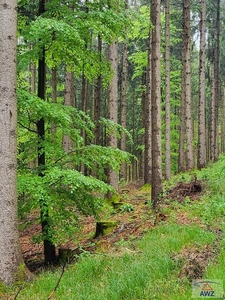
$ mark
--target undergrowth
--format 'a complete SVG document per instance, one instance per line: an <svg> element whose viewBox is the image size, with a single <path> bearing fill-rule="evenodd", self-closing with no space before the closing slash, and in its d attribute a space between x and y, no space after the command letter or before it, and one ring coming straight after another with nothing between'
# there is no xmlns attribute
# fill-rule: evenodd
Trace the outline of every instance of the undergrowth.
<svg viewBox="0 0 225 300"><path fill-rule="evenodd" d="M20 292L17 298L19 300L31 299L40 300L50 299L69 300L164 300L186 300L191 298L191 279L180 277L184 262L173 258L185 249L193 250L197 248L200 251L206 247L216 248L214 257L206 264L201 278L212 278L225 280L224 272L225 266L224 234L225 198L225 158L221 157L219 161L208 168L195 172L198 179L204 181L204 194L200 200L192 201L188 199L183 203L172 203L161 209L169 216L167 220L150 229L140 240L121 241L114 250L108 253L90 254L86 252L78 257L76 263L67 266L57 289L53 295L52 292L61 274L61 268L51 271L46 271L36 277L35 281L27 285ZM182 213L186 213L190 221L189 223L178 224L178 215ZM12 288L7 295L15 295L18 289ZM191 180L193 174L182 175L185 180ZM183 178L171 179L174 184ZM172 183L167 183L167 186L172 186Z"/></svg>

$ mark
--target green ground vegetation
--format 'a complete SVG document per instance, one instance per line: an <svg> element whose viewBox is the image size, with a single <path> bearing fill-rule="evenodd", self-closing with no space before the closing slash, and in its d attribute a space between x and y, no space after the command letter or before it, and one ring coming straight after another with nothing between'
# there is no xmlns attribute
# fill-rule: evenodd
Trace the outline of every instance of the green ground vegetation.
<svg viewBox="0 0 225 300"><path fill-rule="evenodd" d="M51 271L43 271L33 282L23 285L17 297L18 300L32 299L39 300L51 299L70 300L152 300L183 300L191 298L191 285L192 279L199 278L221 279L225 282L225 277L224 273L225 265L224 235L225 227L224 223L225 207L225 157L221 157L218 162L194 174L204 185L204 192L200 200L192 200L188 198L182 202L168 202L160 209L169 217L164 221L159 223L148 231L145 235L137 239L119 242L115 251L91 254L85 251L76 259L75 263L67 265L58 287L55 292L51 294L54 289L62 271L61 267ZM180 175L165 183L165 187L176 185L179 180L190 181L194 173ZM16 295L19 286L11 288L5 292L5 297ZM180 215L186 216L186 222L179 219ZM190 264L194 262L194 266Z"/></svg>

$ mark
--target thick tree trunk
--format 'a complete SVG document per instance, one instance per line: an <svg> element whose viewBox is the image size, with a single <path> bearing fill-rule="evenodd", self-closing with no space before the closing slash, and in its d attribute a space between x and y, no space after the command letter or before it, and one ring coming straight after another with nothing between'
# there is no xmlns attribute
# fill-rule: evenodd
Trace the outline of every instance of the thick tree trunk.
<svg viewBox="0 0 225 300"><path fill-rule="evenodd" d="M17 178L16 174L17 164L16 155L17 151L16 140L17 112L16 79L16 46L17 42L16 35L16 24L17 18L16 11L17 1L11 0L6 2L0 0L0 82L0 154L1 152L0 169L0 219L1 223L0 228L0 281L9 284L16 280L17 273L20 267L23 263L22 257L20 249L18 228L17 211Z"/></svg>
<svg viewBox="0 0 225 300"><path fill-rule="evenodd" d="M200 169L204 167L206 163L206 140L205 117L205 48L206 42L205 44L206 24L205 26L206 18L206 2L205 0L201 0L201 8L200 31L200 42L199 65L199 96L198 119L198 146L197 165L198 169Z"/></svg>
<svg viewBox="0 0 225 300"><path fill-rule="evenodd" d="M152 57L151 59L152 75L151 102L152 106L152 192L151 196L154 210L158 205L162 191L162 165L161 142L161 90L160 83L161 85L160 66L160 4L160 0L151 0L151 20L154 27L152 34Z"/></svg>
<svg viewBox="0 0 225 300"><path fill-rule="evenodd" d="M167 0L165 2L165 176L168 180L171 176L171 160L170 151L171 153L170 144L170 2L171 1Z"/></svg>

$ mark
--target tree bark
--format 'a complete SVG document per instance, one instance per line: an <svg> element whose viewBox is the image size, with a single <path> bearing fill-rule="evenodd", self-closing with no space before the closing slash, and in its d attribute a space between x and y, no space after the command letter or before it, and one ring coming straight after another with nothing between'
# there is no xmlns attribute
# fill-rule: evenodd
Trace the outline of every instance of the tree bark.
<svg viewBox="0 0 225 300"><path fill-rule="evenodd" d="M16 137L17 115L17 109L16 105L17 101L16 90L16 46L17 42L16 35L16 29L17 15L16 11L17 1L11 0L7 2L0 0L0 82L0 152L1 156L0 165L0 215L0 219L1 223L0 228L0 280L6 284L10 284L16 280L16 275L23 263L19 241L17 207L17 177L16 173L17 165L17 152Z"/></svg>
<svg viewBox="0 0 225 300"><path fill-rule="evenodd" d="M123 46L123 60L122 65L123 63L122 70L122 86L121 105L121 124L125 129L126 127L126 118L127 98L126 100L127 94L127 45L126 41L124 41ZM127 164L125 163L123 163L121 167L121 171L120 175L122 179L127 180ZM121 135L121 150L126 151L126 134L123 132Z"/></svg>
<svg viewBox="0 0 225 300"><path fill-rule="evenodd" d="M198 169L205 167L206 161L206 140L205 117L205 48L206 44L205 40L206 28L206 2L205 0L201 0L201 6L200 29L200 42L199 65L199 96L198 119L198 146L197 165Z"/></svg>
<svg viewBox="0 0 225 300"><path fill-rule="evenodd" d="M74 79L74 73L72 72L66 72L65 77L65 96L64 105L75 106L75 98ZM68 154L71 150L72 144L71 140L69 136L63 135L63 148Z"/></svg>
<svg viewBox="0 0 225 300"><path fill-rule="evenodd" d="M108 90L108 107L109 119L115 123L119 122L118 121L118 45L117 41L110 45L109 48L109 59L113 73L113 77L109 85ZM117 172L110 170L108 172L108 181L110 185L112 185L118 192L118 177ZM110 133L108 139L108 146L112 147L113 148L117 148L117 137L115 133Z"/></svg>
<svg viewBox="0 0 225 300"><path fill-rule="evenodd" d="M146 73L146 91L144 109L144 129L145 127L144 142L145 147L144 156L144 183L152 184L152 142L151 138L152 130L151 107L151 87L152 81L151 83L152 76L151 71L152 73L151 62L151 51L152 53L151 45L152 31L150 28L149 32L148 43L148 59Z"/></svg>
<svg viewBox="0 0 225 300"><path fill-rule="evenodd" d="M171 162L170 151L171 153L170 144L170 0L166 0L165 3L165 178L168 179L171 177Z"/></svg>
<svg viewBox="0 0 225 300"><path fill-rule="evenodd" d="M187 170L192 170L194 167L194 162L193 139L193 129L192 112L191 89L191 70L190 45L191 41L190 24L190 0L184 0L184 26L183 30L184 38L184 50L183 48L184 54L185 77L184 81L185 83L185 97L186 119L186 150L187 162L186 166Z"/></svg>
<svg viewBox="0 0 225 300"><path fill-rule="evenodd" d="M219 63L220 43L220 0L217 0L216 5L216 10L217 8L216 15L216 37L214 53L214 77L215 83L214 87L215 91L214 90L215 102L215 112L214 133L214 155L213 160L216 162L218 160L219 154L219 144L218 146L219 140L219 133L218 129L219 123L219 104L220 92L219 71Z"/></svg>
<svg viewBox="0 0 225 300"><path fill-rule="evenodd" d="M94 100L94 113L95 131L95 143L96 145L100 145L101 144L100 133L100 124L99 122L101 114L101 99L102 81L102 77L103 76L99 75L96 81L95 93ZM99 59L101 63L102 47L102 41L100 36L98 36L98 49Z"/></svg>
<svg viewBox="0 0 225 300"><path fill-rule="evenodd" d="M156 209L158 205L162 191L162 165L161 142L161 89L160 85L161 81L160 68L160 26L161 28L160 19L160 0L151 0L151 20L154 27L152 34L152 43L151 41L152 49L152 56L151 60L152 74L151 102L152 112L152 192L151 196L152 200L153 208Z"/></svg>

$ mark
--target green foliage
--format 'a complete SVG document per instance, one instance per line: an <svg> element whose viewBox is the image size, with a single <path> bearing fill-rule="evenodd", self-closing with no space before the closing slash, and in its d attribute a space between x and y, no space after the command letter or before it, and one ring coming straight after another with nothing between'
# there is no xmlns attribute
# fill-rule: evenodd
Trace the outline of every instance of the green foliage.
<svg viewBox="0 0 225 300"><path fill-rule="evenodd" d="M19 1L19 28L21 37L19 45L19 70L25 71L30 61L34 61L42 57L44 49L45 51L45 60L49 68L61 65L63 62L69 71L74 71L77 77L83 73L87 79L91 82L102 74L103 85L107 85L111 77L110 65L107 61L104 55L99 53L96 48L91 46L93 39L99 36L110 44L120 36L125 36L125 30L131 25L132 15L127 12L125 13L122 1L117 2L117 6L113 3L88 3L87 6L78 2L71 3L74 9L72 9L68 2L62 3L62 1L54 0L47 3L46 8L46 12L40 16L28 19L27 15L32 7L29 3L23 1ZM109 5L108 9L104 8Z"/></svg>
<svg viewBox="0 0 225 300"><path fill-rule="evenodd" d="M87 138L91 141L93 138L93 133L94 125L89 116L74 108L57 103L46 102L33 95L30 94L23 89L19 89L18 94L18 121L19 127L18 131L19 135L18 140L18 184L19 206L20 216L38 209L40 205L40 201L47 203L47 208L49 212L49 217L48 222L51 227L50 232L52 243L57 244L64 241L73 235L78 226L78 218L81 214L86 215L93 215L97 216L104 204L104 196L109 192L114 193L114 189L104 182L106 178L105 169L110 168L115 171L119 171L122 162L131 160L128 153L108 147L97 146L92 144L84 145L84 141L81 134L85 130ZM45 140L41 141L43 152L45 150L46 164L41 171L36 165L35 160L37 156L37 146L39 142L37 134L36 123L40 118L44 118L46 126ZM73 144L69 153L65 152L62 147L62 138L64 135L69 136ZM81 166L85 166L89 172L95 174L99 179L92 176L84 176L79 170ZM51 132L53 123L56 127L56 133ZM40 170L44 176L39 176ZM122 130L121 125L118 130Z"/></svg>
<svg viewBox="0 0 225 300"><path fill-rule="evenodd" d="M123 203L125 204L122 204L119 208L121 212L129 212L134 211L134 206L132 204L128 203Z"/></svg>

